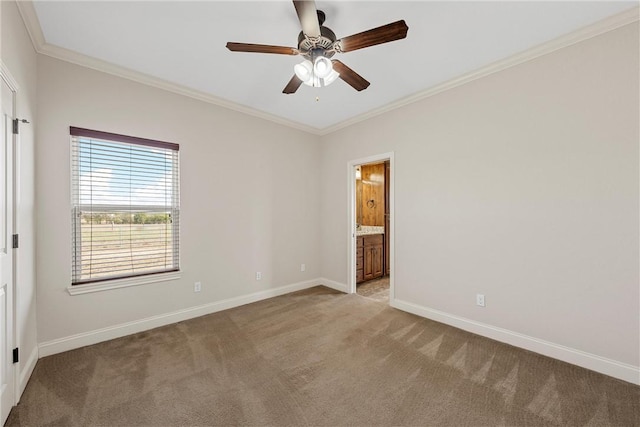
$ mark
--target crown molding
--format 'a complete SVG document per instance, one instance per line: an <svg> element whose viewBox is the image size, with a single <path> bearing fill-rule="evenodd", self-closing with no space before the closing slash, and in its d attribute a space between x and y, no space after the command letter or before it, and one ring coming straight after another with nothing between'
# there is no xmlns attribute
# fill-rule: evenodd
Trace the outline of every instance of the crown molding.
<svg viewBox="0 0 640 427"><path fill-rule="evenodd" d="M640 20L640 7L635 7L564 35L527 50L497 61L476 70L452 79L422 91L332 126L322 129L320 135L327 135L339 130L380 115L400 108L473 81L532 60L599 35L636 22Z"/></svg>
<svg viewBox="0 0 640 427"><path fill-rule="evenodd" d="M28 33L34 47L37 52L40 52L41 47L45 45L45 38L36 12L31 0L27 1L16 1L16 4L24 22Z"/></svg>
<svg viewBox="0 0 640 427"><path fill-rule="evenodd" d="M549 41L527 50L490 64L417 93L331 126L320 129L289 120L243 105L223 99L207 93L174 83L60 47L46 43L33 3L29 0L16 2L36 51L41 54L151 86L246 114L309 133L322 136L330 134L344 128L430 97L473 81L532 60L640 20L640 7L637 6Z"/></svg>
<svg viewBox="0 0 640 427"><path fill-rule="evenodd" d="M249 107L223 99L202 91L197 90L124 67L53 45L44 43L38 53L112 75L171 92L242 113L319 136L321 130Z"/></svg>
<svg viewBox="0 0 640 427"><path fill-rule="evenodd" d="M320 135L320 129L299 123L243 105L217 97L208 93L194 89L124 67L51 44L46 42L33 4L30 0L16 2L34 47L38 53L78 65L95 70L175 93L262 119L315 135Z"/></svg>

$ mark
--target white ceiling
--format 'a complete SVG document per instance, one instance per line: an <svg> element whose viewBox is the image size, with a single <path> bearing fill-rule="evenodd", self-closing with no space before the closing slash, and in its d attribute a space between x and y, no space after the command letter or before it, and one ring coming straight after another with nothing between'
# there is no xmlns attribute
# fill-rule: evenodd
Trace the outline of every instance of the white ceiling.
<svg viewBox="0 0 640 427"><path fill-rule="evenodd" d="M461 2L447 1L316 1L316 6L327 14L325 25L333 30L339 38L401 19L406 20L409 30L406 39L338 55L339 59L371 82L369 89L357 92L340 79L327 88L302 87L293 95L282 94L282 90L293 74L293 66L302 60L296 56L230 52L224 47L227 41L280 45L296 47L300 27L292 1L137 1L36 1L34 5L46 43L63 48L159 78L306 126L322 130L417 93L625 10L638 5L637 1L564 2L544 1Z"/></svg>

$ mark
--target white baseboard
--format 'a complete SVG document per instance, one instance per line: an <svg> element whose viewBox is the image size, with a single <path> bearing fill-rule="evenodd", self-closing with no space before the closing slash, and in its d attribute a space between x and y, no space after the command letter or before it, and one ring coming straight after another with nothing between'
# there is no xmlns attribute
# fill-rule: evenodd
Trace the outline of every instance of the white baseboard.
<svg viewBox="0 0 640 427"><path fill-rule="evenodd" d="M134 321L41 343L32 351L20 372L19 385L21 395L24 390L39 357L43 357L86 346L201 316L278 296L316 286L323 285L342 292L347 292L347 285L325 278L319 278L228 299L190 308ZM400 300L394 298L390 305L395 308L446 324L483 336L589 369L635 384L640 385L640 367L627 364L515 332Z"/></svg>
<svg viewBox="0 0 640 427"><path fill-rule="evenodd" d="M325 286L336 290L341 292L348 293L347 288L348 288L346 284L341 283L325 278L320 278L319 280L318 278L318 283Z"/></svg>
<svg viewBox="0 0 640 427"><path fill-rule="evenodd" d="M483 336L550 357L626 381L640 386L640 367L631 365L568 347L543 340L508 330L461 317L426 307L396 299L389 304L395 308L452 326Z"/></svg>
<svg viewBox="0 0 640 427"><path fill-rule="evenodd" d="M19 379L18 388L18 395L16 399L18 403L21 397L32 374L37 362L38 358L38 346L34 346L34 347L28 358L22 363L20 363Z"/></svg>
<svg viewBox="0 0 640 427"><path fill-rule="evenodd" d="M322 281L317 279L300 282L258 292L185 309L99 329L40 343L39 344L39 357L43 357L129 335L174 323L209 314L274 297L301 290L320 285Z"/></svg>

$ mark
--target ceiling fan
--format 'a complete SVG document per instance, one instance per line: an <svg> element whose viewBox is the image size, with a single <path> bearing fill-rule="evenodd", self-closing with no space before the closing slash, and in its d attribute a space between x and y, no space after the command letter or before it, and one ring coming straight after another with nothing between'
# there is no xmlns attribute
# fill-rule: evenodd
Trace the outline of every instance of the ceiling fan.
<svg viewBox="0 0 640 427"><path fill-rule="evenodd" d="M306 60L294 66L294 75L284 89L282 93L289 94L295 93L303 83L309 86L318 87L327 86L339 77L359 92L365 89L371 84L357 73L337 59L330 59L337 53L344 53L405 38L407 34L408 27L403 19L392 23L343 38L337 39L334 32L323 24L325 20L325 13L316 9L315 1L298 0L292 0L302 28L298 36L298 48L280 46L229 42L225 45L230 51L292 55L300 55Z"/></svg>

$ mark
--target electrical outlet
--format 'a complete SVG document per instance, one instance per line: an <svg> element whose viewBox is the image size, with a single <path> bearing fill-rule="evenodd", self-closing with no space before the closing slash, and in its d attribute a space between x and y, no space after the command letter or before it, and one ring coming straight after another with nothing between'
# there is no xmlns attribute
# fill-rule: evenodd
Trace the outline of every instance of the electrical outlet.
<svg viewBox="0 0 640 427"><path fill-rule="evenodd" d="M201 282L195 282L194 285L194 292L200 292L201 290Z"/></svg>
<svg viewBox="0 0 640 427"><path fill-rule="evenodd" d="M301 264L300 271L303 272L306 270L306 266L305 264Z"/></svg>
<svg viewBox="0 0 640 427"><path fill-rule="evenodd" d="M256 280L261 280L262 278L262 273L260 272L256 272Z"/></svg>
<svg viewBox="0 0 640 427"><path fill-rule="evenodd" d="M476 299L476 303L478 306L485 307L485 296L482 294L477 294Z"/></svg>

